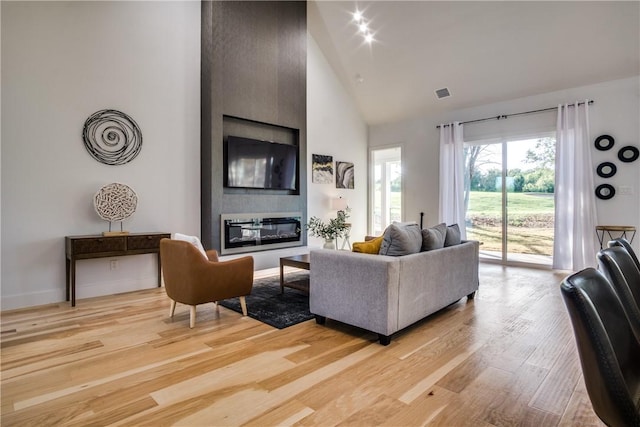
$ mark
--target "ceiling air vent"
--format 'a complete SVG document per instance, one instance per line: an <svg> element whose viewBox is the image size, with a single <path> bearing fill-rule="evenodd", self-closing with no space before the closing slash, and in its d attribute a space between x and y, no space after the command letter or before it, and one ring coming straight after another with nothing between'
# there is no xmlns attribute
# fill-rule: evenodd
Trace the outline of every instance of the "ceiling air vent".
<svg viewBox="0 0 640 427"><path fill-rule="evenodd" d="M441 99L446 98L451 96L451 94L448 88L444 87L446 88L439 89L435 91L435 93L438 99Z"/></svg>

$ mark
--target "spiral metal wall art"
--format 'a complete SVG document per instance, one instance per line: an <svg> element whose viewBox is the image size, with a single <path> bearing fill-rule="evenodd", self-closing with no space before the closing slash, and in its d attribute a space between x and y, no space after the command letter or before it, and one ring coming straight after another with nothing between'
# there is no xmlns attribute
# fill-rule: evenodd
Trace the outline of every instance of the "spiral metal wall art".
<svg viewBox="0 0 640 427"><path fill-rule="evenodd" d="M98 161L108 165L120 165L128 163L139 154L142 144L142 135L140 129L135 121L125 113L115 110L105 109L92 114L85 122L83 129L83 138L85 146L90 155Z"/></svg>
<svg viewBox="0 0 640 427"><path fill-rule="evenodd" d="M134 190L125 184L117 183L113 183L103 186L94 196L94 207L99 216L106 221L122 221L132 215L136 210L138 198Z"/></svg>

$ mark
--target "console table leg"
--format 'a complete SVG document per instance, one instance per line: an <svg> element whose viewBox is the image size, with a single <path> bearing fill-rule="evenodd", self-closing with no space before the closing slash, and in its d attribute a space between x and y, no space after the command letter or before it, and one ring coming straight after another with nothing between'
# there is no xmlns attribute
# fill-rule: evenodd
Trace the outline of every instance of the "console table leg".
<svg viewBox="0 0 640 427"><path fill-rule="evenodd" d="M70 301L70 260L67 258L65 258L66 276L65 284L66 296L66 301Z"/></svg>
<svg viewBox="0 0 640 427"><path fill-rule="evenodd" d="M75 281L76 277L75 278L76 268L76 264L75 260L71 260L70 271L70 275L71 279L70 283L71 293L71 306L75 308L76 302L76 285Z"/></svg>
<svg viewBox="0 0 640 427"><path fill-rule="evenodd" d="M162 280L161 261L161 257L159 252L158 251L157 258L157 263L158 281L158 287L161 287L162 285Z"/></svg>

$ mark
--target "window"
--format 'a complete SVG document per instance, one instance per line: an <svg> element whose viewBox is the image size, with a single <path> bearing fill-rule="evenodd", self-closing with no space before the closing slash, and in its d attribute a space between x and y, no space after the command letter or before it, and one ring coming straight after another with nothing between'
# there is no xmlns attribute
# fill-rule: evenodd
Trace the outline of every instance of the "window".
<svg viewBox="0 0 640 427"><path fill-rule="evenodd" d="M402 221L402 165L401 146L372 150L371 153L371 169L372 183L370 187L371 195L371 216L370 220L369 233L376 236L381 235L388 225L395 221Z"/></svg>
<svg viewBox="0 0 640 427"><path fill-rule="evenodd" d="M519 263L551 265L554 233L555 136L541 134L533 138L525 139L505 139L497 141L465 143L465 197L467 238L482 241L481 257L486 260L495 260L502 263Z"/></svg>

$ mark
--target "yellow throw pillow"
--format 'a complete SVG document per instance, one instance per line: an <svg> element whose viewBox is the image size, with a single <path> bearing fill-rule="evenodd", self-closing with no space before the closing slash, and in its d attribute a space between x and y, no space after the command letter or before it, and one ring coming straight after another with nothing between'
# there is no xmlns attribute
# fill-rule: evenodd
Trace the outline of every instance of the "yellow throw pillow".
<svg viewBox="0 0 640 427"><path fill-rule="evenodd" d="M352 251L355 252L365 253L372 254L378 254L383 240L383 236L380 236L365 242L354 242L352 245Z"/></svg>

